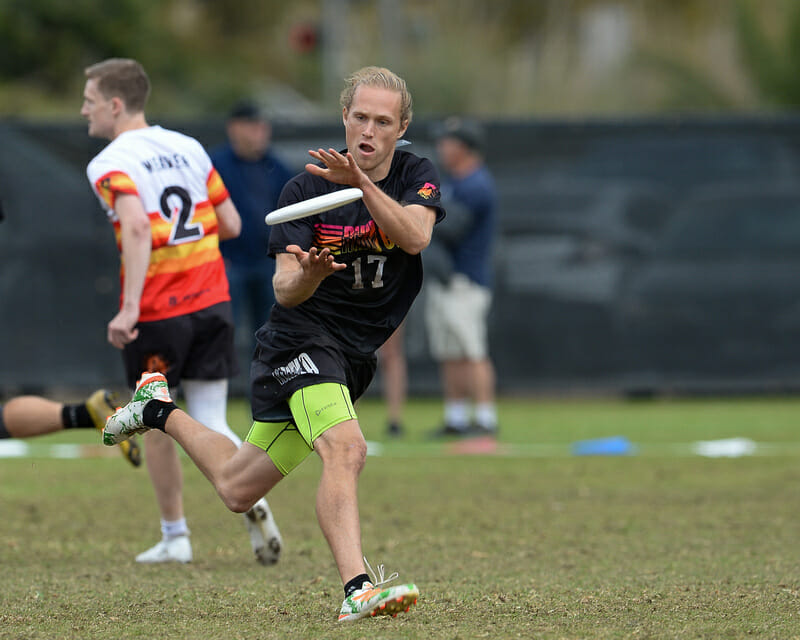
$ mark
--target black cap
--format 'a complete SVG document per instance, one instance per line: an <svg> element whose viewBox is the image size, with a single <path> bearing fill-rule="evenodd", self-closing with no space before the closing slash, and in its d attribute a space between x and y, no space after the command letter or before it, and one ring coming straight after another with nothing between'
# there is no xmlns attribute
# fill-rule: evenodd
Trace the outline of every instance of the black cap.
<svg viewBox="0 0 800 640"><path fill-rule="evenodd" d="M483 129L480 124L472 120L463 119L459 117L450 117L434 128L434 135L436 139L445 138L453 138L460 141L470 148L479 152L483 151L485 144L485 137Z"/></svg>
<svg viewBox="0 0 800 640"><path fill-rule="evenodd" d="M228 119L233 120L235 119L244 120L258 121L266 119L258 105L254 102L246 100L235 103L229 112Z"/></svg>

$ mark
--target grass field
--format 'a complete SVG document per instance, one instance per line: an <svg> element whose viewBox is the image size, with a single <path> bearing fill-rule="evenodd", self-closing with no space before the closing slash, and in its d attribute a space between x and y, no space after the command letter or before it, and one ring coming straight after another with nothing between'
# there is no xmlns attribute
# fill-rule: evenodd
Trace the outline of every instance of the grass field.
<svg viewBox="0 0 800 640"><path fill-rule="evenodd" d="M335 621L342 597L341 586L314 516L314 494L319 472L317 459L310 459L269 496L287 546L279 565L265 569L252 560L242 518L228 513L188 458L185 465L186 507L196 559L190 566L137 566L132 557L159 538L157 512L144 470L131 470L117 456L70 460L38 457L0 459L0 638L377 638L800 638L800 435L797 428L800 398L647 401L503 399L500 409L502 436L496 453L456 452L426 438L439 419L438 402L415 399L407 409L409 434L398 443L385 440L383 405L371 398L358 406L364 431L377 455L369 458L360 488L364 549L369 559L420 585L421 599L409 614L342 625ZM759 444L753 456L708 459L691 453L691 442L746 436ZM636 455L590 457L570 455L570 445L578 440L624 435L636 446ZM42 437L35 443L95 442L91 433ZM243 402L231 405L231 423L242 433L249 421Z"/></svg>

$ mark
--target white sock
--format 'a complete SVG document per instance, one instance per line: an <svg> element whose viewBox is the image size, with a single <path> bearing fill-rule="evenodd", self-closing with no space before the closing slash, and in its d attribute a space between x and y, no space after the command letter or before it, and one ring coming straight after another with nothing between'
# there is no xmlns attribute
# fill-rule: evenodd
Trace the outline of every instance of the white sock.
<svg viewBox="0 0 800 640"><path fill-rule="evenodd" d="M447 401L444 408L445 414L445 424L453 428L466 430L469 426L470 415L468 402L464 400L456 400L454 401Z"/></svg>
<svg viewBox="0 0 800 640"><path fill-rule="evenodd" d="M495 403L482 403L475 406L475 413L476 423L481 427L488 430L493 430L497 428L497 417Z"/></svg>
<svg viewBox="0 0 800 640"><path fill-rule="evenodd" d="M169 521L161 519L161 528L163 539L169 539L190 534L188 528L185 518L180 518L179 520Z"/></svg>

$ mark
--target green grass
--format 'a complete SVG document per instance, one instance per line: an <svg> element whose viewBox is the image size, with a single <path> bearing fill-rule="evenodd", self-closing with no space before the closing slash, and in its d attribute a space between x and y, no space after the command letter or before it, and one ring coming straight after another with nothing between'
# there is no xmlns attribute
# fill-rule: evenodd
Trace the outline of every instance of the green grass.
<svg viewBox="0 0 800 640"><path fill-rule="evenodd" d="M367 439L384 443L383 455L369 458L360 487L364 549L369 559L420 585L421 599L409 614L342 625L335 621L343 592L313 513L320 464L312 457L269 497L287 546L279 565L265 569L252 560L241 516L229 515L199 472L185 460L185 500L196 559L190 566L138 567L132 557L159 538L157 513L145 470L131 470L117 456L75 460L33 458L0 460L0 638L535 638L800 638L800 514L800 458L797 447L800 398L759 399L633 402L583 400L503 399L500 409L504 455L452 455L426 436L439 422L439 402L429 399L412 400L407 409L408 436L398 443L385 440L383 405L370 398L357 407ZM672 445L739 436L774 445L768 454L729 459L704 459ZM616 435L625 436L638 446L640 455L617 457L570 457L570 442ZM95 442L91 433L69 433L37 439L39 443ZM246 406L238 402L231 405L231 422L241 434L249 422Z"/></svg>

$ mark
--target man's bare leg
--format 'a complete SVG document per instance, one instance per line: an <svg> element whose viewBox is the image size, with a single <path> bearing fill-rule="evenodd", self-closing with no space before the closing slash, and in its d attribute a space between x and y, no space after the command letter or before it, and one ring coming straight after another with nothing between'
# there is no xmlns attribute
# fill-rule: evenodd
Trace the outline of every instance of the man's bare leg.
<svg viewBox="0 0 800 640"><path fill-rule="evenodd" d="M495 397L495 370L492 362L488 357L472 362L473 373L472 378L473 389L472 396L474 402L476 426L491 434L497 434L497 415Z"/></svg>
<svg viewBox="0 0 800 640"><path fill-rule="evenodd" d="M154 489L162 520L169 521L176 521L184 517L182 500L183 478L182 470L174 442L163 433L156 430L151 430L144 434L144 440L146 453L145 458L148 470Z"/></svg>
<svg viewBox="0 0 800 640"><path fill-rule="evenodd" d="M62 412L63 404L36 396L19 396L8 401L3 408L4 422L9 435L15 438L26 438L51 433L63 429L62 418Z"/></svg>
<svg viewBox="0 0 800 640"><path fill-rule="evenodd" d="M441 363L441 371L443 387L445 432L451 434L468 433L471 419L471 382L470 377L472 372L469 360L463 359L446 360Z"/></svg>
<svg viewBox="0 0 800 640"><path fill-rule="evenodd" d="M179 409L171 412L165 424L165 432L176 440L183 448L198 468L212 484L227 507L233 512L244 513L284 477L266 453L261 449L247 442L238 447L227 437L204 426Z"/></svg>
<svg viewBox="0 0 800 640"><path fill-rule="evenodd" d="M366 457L366 443L356 420L350 420L339 424L326 431L315 441L314 446L324 465L317 494L316 509L319 524L332 552L343 583L365 572L363 560L357 493L358 478L364 466Z"/></svg>
<svg viewBox="0 0 800 640"><path fill-rule="evenodd" d="M401 435L402 429L403 412L407 397L407 364L404 349L404 325L401 325L384 344L379 351L379 364L381 372L382 390L387 407L388 422L390 435Z"/></svg>

